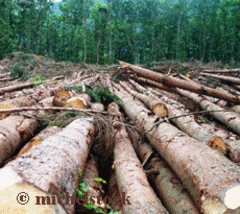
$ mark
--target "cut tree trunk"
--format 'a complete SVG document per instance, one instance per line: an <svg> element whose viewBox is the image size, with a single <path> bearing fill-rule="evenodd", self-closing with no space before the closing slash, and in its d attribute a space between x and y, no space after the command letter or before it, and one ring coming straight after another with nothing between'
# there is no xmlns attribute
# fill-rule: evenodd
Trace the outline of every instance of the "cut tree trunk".
<svg viewBox="0 0 240 214"><path fill-rule="evenodd" d="M87 94L82 94L79 96L73 97L68 100L67 101L66 105L64 106L69 107L81 109L88 108L90 104L91 99L89 95Z"/></svg>
<svg viewBox="0 0 240 214"><path fill-rule="evenodd" d="M149 115L149 110L143 107L141 103L136 101L119 86L117 86L115 93L123 102L123 108L128 116L137 123L143 125L146 136L151 143L162 157L175 172L193 197L194 201L201 207L201 211L208 214L216 213L221 214L230 209L236 210L240 205L239 196L240 198L240 183L239 179L240 173L240 168L235 164L220 153L211 149L207 146L185 134L169 123L163 122L156 126L154 125L158 119L156 116Z"/></svg>
<svg viewBox="0 0 240 214"><path fill-rule="evenodd" d="M93 141L93 137L95 134L95 130L92 124L92 118L86 118L82 119L77 119L55 135L44 140L40 145L10 162L6 166L0 170L0 177L7 179L3 179L0 185L0 206L3 213L63 213L74 214L75 206L76 191L79 185L79 175L78 171L80 168L83 172L87 164L87 160ZM29 202L23 206L17 202L16 197L21 192L27 193L29 197ZM49 195L49 205L42 206L46 200ZM20 202L25 200L26 196L19 197ZM57 205L52 205L54 199L56 204ZM40 205L36 205L36 201L38 201Z"/></svg>
<svg viewBox="0 0 240 214"><path fill-rule="evenodd" d="M159 213L159 214L164 213L164 214L168 213L159 200L151 187L148 182L146 175L138 158L127 135L127 133L123 125L116 123L113 126L115 132L114 147L114 167L117 179L118 189L123 199L124 195L126 197L126 201L122 200L123 208L124 213L138 214ZM112 108L111 103L108 108Z"/></svg>
<svg viewBox="0 0 240 214"><path fill-rule="evenodd" d="M130 89L126 84L126 83L120 81L121 86L125 88L125 90L126 90L135 97L144 102L147 107L156 115L161 118L162 117L167 117L168 115L168 110L164 104L156 97L151 94L148 94L148 96L144 94L142 94Z"/></svg>
<svg viewBox="0 0 240 214"><path fill-rule="evenodd" d="M67 104L67 102L73 95L71 91L67 89L59 89L55 95L53 101L54 106L63 107Z"/></svg>
<svg viewBox="0 0 240 214"><path fill-rule="evenodd" d="M163 74L154 72L150 70L146 69L126 63L122 62L120 62L122 66L121 70L126 70L131 71L139 75L140 76L159 82L167 86L171 86L180 88L184 89L200 94L204 94L210 96L219 98L228 101L236 103L240 103L240 97L211 88L197 83L194 83L177 78L173 77Z"/></svg>
<svg viewBox="0 0 240 214"><path fill-rule="evenodd" d="M209 101L194 93L179 89L176 89L179 93L188 98L199 104L204 110L210 111L209 114L224 124L238 134L240 134L240 116L237 114L233 112L224 111L224 109L216 105ZM228 143L226 142L228 145L228 152L230 152L230 156L233 161L238 160L238 154L239 150L236 154L236 149L237 148L234 142L229 141ZM235 148L235 149L231 149L234 148Z"/></svg>
<svg viewBox="0 0 240 214"><path fill-rule="evenodd" d="M214 74L201 73L202 76L208 77L216 79L225 81L230 82L236 84L240 84L240 79L238 78L233 77L225 76Z"/></svg>
<svg viewBox="0 0 240 214"><path fill-rule="evenodd" d="M11 72L7 72L7 73L0 74L0 78L8 76L12 73Z"/></svg>
<svg viewBox="0 0 240 214"><path fill-rule="evenodd" d="M18 154L18 155L22 155L23 154L40 145L42 141L48 138L49 137L54 135L62 129L56 126L49 126L46 128L33 138L22 148Z"/></svg>
<svg viewBox="0 0 240 214"><path fill-rule="evenodd" d="M0 81L1 82L14 80L14 78L12 77L8 77L6 78L1 78Z"/></svg>
<svg viewBox="0 0 240 214"><path fill-rule="evenodd" d="M212 148L221 152L226 155L227 150L226 146L223 140L219 137L211 133L202 127L197 123L195 121L191 116L179 117L176 116L178 116L186 114L186 112L179 109L179 104L176 102L170 99L169 98L164 101L162 96L160 101L167 107L168 111L168 116L171 117L177 117L173 119L171 119L172 122L177 125L177 127L194 138L202 142L203 142ZM148 93L148 91L144 88L139 85L135 82L132 82L140 92L144 93Z"/></svg>
<svg viewBox="0 0 240 214"><path fill-rule="evenodd" d="M148 162L147 170L155 169L159 171L159 175L153 175L149 176L151 181L154 185L160 197L167 209L170 213L181 214L190 213L195 214L199 214L199 212L196 208L196 206L186 191L185 187L184 187L176 176L168 166L161 158L157 156L151 145L141 140L139 134L134 130L129 130L128 132L131 140L136 151L143 163Z"/></svg>
<svg viewBox="0 0 240 214"><path fill-rule="evenodd" d="M19 116L11 116L1 121L0 122L0 166L4 166L2 165L19 149L24 142L26 140L34 134L34 133L37 129L39 124L37 120L33 119L27 119L23 117Z"/></svg>

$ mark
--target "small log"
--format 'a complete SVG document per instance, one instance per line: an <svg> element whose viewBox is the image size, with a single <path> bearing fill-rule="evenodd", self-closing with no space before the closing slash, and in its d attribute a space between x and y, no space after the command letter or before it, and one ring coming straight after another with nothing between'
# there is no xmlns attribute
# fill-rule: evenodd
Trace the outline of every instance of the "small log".
<svg viewBox="0 0 240 214"><path fill-rule="evenodd" d="M100 208L105 209L107 208L107 204L103 202L102 197L104 192L102 183L94 180L95 178L99 178L99 174L97 162L94 158L94 157L90 155L90 157L87 163L87 165L84 171L83 175L82 182L85 182L88 188L88 190L89 191L85 192L85 197L87 193L87 196L89 197L86 197L92 201L94 205L98 206ZM101 203L98 203L99 202Z"/></svg>
<svg viewBox="0 0 240 214"><path fill-rule="evenodd" d="M159 200L152 189L149 184L146 176L139 160L132 146L131 142L127 136L127 133L123 125L118 125L113 128L116 133L114 143L115 143L114 150L114 167L117 179L118 188L121 195L125 195L128 200L124 201L123 209L124 213L128 213L137 214L142 213L146 214L151 213L164 213L164 214L168 213ZM111 108L111 103L108 107Z"/></svg>
<svg viewBox="0 0 240 214"><path fill-rule="evenodd" d="M219 98L228 101L236 103L240 103L240 96L235 96L231 94L220 91L200 84L187 81L177 78L163 74L151 71L151 70L146 69L136 66L123 62L119 61L122 66L121 70L126 70L131 71L142 77L150 79L163 84L169 87L169 86L176 87L184 89L200 94L204 94L210 96Z"/></svg>
<svg viewBox="0 0 240 214"><path fill-rule="evenodd" d="M240 116L237 114L233 112L230 112L224 111L224 109L220 107L205 99L199 95L191 92L180 89L176 89L180 94L192 100L200 105L202 109L204 109L208 111L212 111L208 113L218 120L223 123L229 128L231 129L238 134L240 134Z"/></svg>
<svg viewBox="0 0 240 214"><path fill-rule="evenodd" d="M141 141L138 133L133 130L128 130L129 136L137 153L142 161L144 163L149 154L152 154L150 158L149 163L147 168L148 170L152 169L156 169L159 173L158 175L149 176L150 180L155 186L160 197L167 209L171 213L182 214L186 213L199 214L199 212L196 208L195 204L190 197L185 188L181 183L174 173L162 159L156 155L151 145L144 141Z"/></svg>
<svg viewBox="0 0 240 214"><path fill-rule="evenodd" d="M73 214L75 210L76 191L79 184L79 175L78 171L80 168L83 172L87 163L87 159L93 142L93 138L95 134L95 130L92 123L92 118L82 118L74 121L57 134L46 139L37 147L9 162L5 167L0 170L0 177L5 178L0 185L0 205L2 213L62 213ZM22 205L17 202L16 197L21 192L28 193L30 200L28 204ZM55 199L56 205L44 205L42 196L44 197L49 196L49 201ZM38 199L40 205L36 205L36 196ZM19 198L22 202L25 198L24 196Z"/></svg>
<svg viewBox="0 0 240 214"><path fill-rule="evenodd" d="M1 82L14 80L14 78L12 77L8 77L6 78L1 78L0 81Z"/></svg>
<svg viewBox="0 0 240 214"><path fill-rule="evenodd" d="M217 75L215 74L201 73L202 76L208 77L216 79L225 81L230 82L236 84L240 84L240 79L238 78L226 76Z"/></svg>
<svg viewBox="0 0 240 214"><path fill-rule="evenodd" d="M0 74L0 78L8 76L12 73L11 72L7 72L7 73Z"/></svg>
<svg viewBox="0 0 240 214"><path fill-rule="evenodd" d="M163 122L156 127L154 122L159 119L155 116L151 116L148 111L141 103L134 100L132 96L125 92L118 84L115 93L123 102L123 107L126 113L130 118L138 123L143 125L146 136L150 142L162 157L175 172L193 197L194 200L198 205L203 213L219 213L223 214L225 211L236 210L240 205L239 196L240 198L240 183L239 179L240 173L240 168L234 163L218 152L209 148L209 147L194 139L185 134L169 123ZM230 171L232 175L228 175Z"/></svg>
<svg viewBox="0 0 240 214"><path fill-rule="evenodd" d="M101 103L92 103L91 105L91 109L95 111L104 111L104 105Z"/></svg>
<svg viewBox="0 0 240 214"><path fill-rule="evenodd" d="M40 145L42 141L48 138L49 137L54 135L61 130L61 128L54 126L49 126L46 128L33 138L22 148L18 154L18 156L23 154Z"/></svg>
<svg viewBox="0 0 240 214"><path fill-rule="evenodd" d="M238 69L231 69L217 70L203 70L203 72L208 73L225 73L223 74L228 73L239 73L240 71L240 69L236 68Z"/></svg>
<svg viewBox="0 0 240 214"><path fill-rule="evenodd" d="M132 90L124 83L120 81L120 85L123 87L131 94L135 97L139 99L146 104L151 111L159 117L164 117L168 116L168 110L166 106L156 97L151 94L146 95L138 93L138 92Z"/></svg>
<svg viewBox="0 0 240 214"><path fill-rule="evenodd" d="M34 134L37 129L39 125L37 121L34 119L25 119L24 117L18 116L11 116L1 121L0 122L0 166L3 166L4 162L8 160L21 146L25 140L26 140Z"/></svg>
<svg viewBox="0 0 240 214"><path fill-rule="evenodd" d="M67 102L73 95L71 91L67 89L61 89L59 90L58 90L54 97L53 102L54 106L63 107L67 104Z"/></svg>

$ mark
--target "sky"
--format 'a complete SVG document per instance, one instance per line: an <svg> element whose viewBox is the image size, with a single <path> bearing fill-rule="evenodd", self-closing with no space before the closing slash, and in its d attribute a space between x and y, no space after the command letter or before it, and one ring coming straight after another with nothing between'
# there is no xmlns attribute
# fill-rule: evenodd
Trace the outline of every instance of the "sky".
<svg viewBox="0 0 240 214"><path fill-rule="evenodd" d="M61 0L53 0L53 2L61 2Z"/></svg>

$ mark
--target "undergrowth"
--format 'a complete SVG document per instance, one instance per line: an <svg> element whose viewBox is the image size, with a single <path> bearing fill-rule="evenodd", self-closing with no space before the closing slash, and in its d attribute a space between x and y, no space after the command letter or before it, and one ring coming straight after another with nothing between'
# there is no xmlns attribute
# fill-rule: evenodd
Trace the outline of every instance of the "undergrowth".
<svg viewBox="0 0 240 214"><path fill-rule="evenodd" d="M91 98L91 102L94 103L96 102L101 103L105 106L107 106L112 102L114 101L115 102L119 105L122 106L122 105L121 101L119 97L111 93L107 87L105 87L101 84L100 84L97 89L93 90L89 88L86 88L86 92ZM82 93L82 86L74 86L70 87L65 87L65 89L69 89L74 90L78 93Z"/></svg>
<svg viewBox="0 0 240 214"><path fill-rule="evenodd" d="M79 184L80 182L79 189L77 191L79 197L81 197L84 201L85 194L88 190L88 187L86 183L84 182L82 182L82 172L80 168L79 170ZM102 209L98 208L98 206L93 204L93 203L89 198L88 200L88 204L84 204L83 207L84 207L90 211L94 211L95 213L106 214ZM94 180L98 182L101 182L106 184L106 181L104 179L100 178L95 178ZM119 212L114 212L112 209L111 211L107 213L110 214L122 214ZM110 207L108 204L107 206L110 208Z"/></svg>

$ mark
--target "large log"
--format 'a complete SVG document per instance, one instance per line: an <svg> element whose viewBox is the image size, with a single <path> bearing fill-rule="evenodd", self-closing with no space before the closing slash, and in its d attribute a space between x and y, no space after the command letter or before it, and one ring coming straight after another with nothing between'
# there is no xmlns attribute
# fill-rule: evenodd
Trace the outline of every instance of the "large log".
<svg viewBox="0 0 240 214"><path fill-rule="evenodd" d="M228 210L236 210L240 205L239 196L240 198L240 183L239 179L240 173L240 168L235 164L220 153L211 149L207 146L185 134L169 123L165 122L160 123L158 126L154 126L158 118L150 115L148 110L139 102L135 100L119 86L118 86L114 93L123 100L123 107L126 113L130 118L138 123L143 125L146 136L161 156L175 172L193 197L194 201L201 207L202 212L210 214L215 213L221 214Z"/></svg>
<svg viewBox="0 0 240 214"><path fill-rule="evenodd" d="M150 180L154 185L159 195L165 206L170 213L179 214L190 213L194 214L198 214L200 212L196 208L195 204L190 197L185 188L181 183L177 177L163 160L157 155L152 146L145 141L141 140L139 134L134 130L128 130L129 137L133 143L134 148L143 163L148 162L147 170L155 169L159 171L159 175L150 175ZM148 159L149 156L149 161Z"/></svg>
<svg viewBox="0 0 240 214"><path fill-rule="evenodd" d="M225 81L230 82L236 84L240 84L240 79L238 78L226 76L219 75L215 74L201 73L202 76L208 77L216 79Z"/></svg>
<svg viewBox="0 0 240 214"><path fill-rule="evenodd" d="M211 133L207 130L202 127L197 123L195 121L192 117L188 116L182 117L177 117L177 116L183 115L187 113L186 112L182 110L180 110L180 106L177 102L172 100L168 98L164 101L162 98L161 101L167 108L168 110L168 116L171 117L176 117L176 118L171 119L172 122L177 125L179 129L180 129L191 136L192 137L202 142L203 142L212 148L221 152L226 155L227 149L227 148L223 140L219 137ZM147 93L149 94L147 90L132 80L131 82L136 88L138 90L143 93Z"/></svg>
<svg viewBox="0 0 240 214"><path fill-rule="evenodd" d="M144 102L147 107L156 115L159 117L164 117L168 116L168 110L164 104L156 97L151 94L145 95L146 94L142 94L130 89L131 88L127 86L126 83L120 81L121 86L123 87L131 94L135 97L139 99L143 102Z"/></svg>
<svg viewBox="0 0 240 214"><path fill-rule="evenodd" d="M34 134L37 129L39 125L38 121L34 119L27 119L21 116L12 116L0 121L0 165L1 167L4 163L6 161L21 147L25 140L26 140Z"/></svg>
<svg viewBox="0 0 240 214"><path fill-rule="evenodd" d="M20 151L18 154L18 155L22 155L23 154L40 145L42 141L48 138L49 137L54 135L62 129L56 126L49 126L46 128L33 138L25 145L24 146Z"/></svg>
<svg viewBox="0 0 240 214"><path fill-rule="evenodd" d="M240 103L240 97L211 88L197 83L194 83L177 78L163 74L154 72L153 71L129 64L128 63L120 62L122 66L122 70L126 70L131 71L135 73L140 76L159 82L167 86L171 86L180 88L184 89L200 94L204 94L210 96L219 98L228 101L236 103Z"/></svg>
<svg viewBox="0 0 240 214"><path fill-rule="evenodd" d="M124 126L116 123L113 128L115 132L114 147L114 167L117 179L118 188L121 195L125 195L128 200L130 204L128 204L128 201L124 202L122 200L123 205L123 209L124 213L139 214L146 214L155 213L164 214L168 213L159 200L153 190L149 184L145 173L128 137ZM109 109L114 108L115 102L114 105L110 104Z"/></svg>
<svg viewBox="0 0 240 214"><path fill-rule="evenodd" d="M5 167L0 170L0 178L6 178L2 180L0 186L0 205L2 213L64 213L73 214L75 205L76 191L79 185L79 175L78 171L80 168L83 172L87 164L87 160L93 141L93 137L95 134L95 130L92 122L92 118L82 118L76 120L55 135L44 140L40 145L26 153L17 157L16 159L8 163ZM27 193L30 199L28 203L23 206L17 202L16 197L21 192ZM20 202L24 202L28 198L24 195L19 197ZM53 205L54 201L55 200L55 205Z"/></svg>

